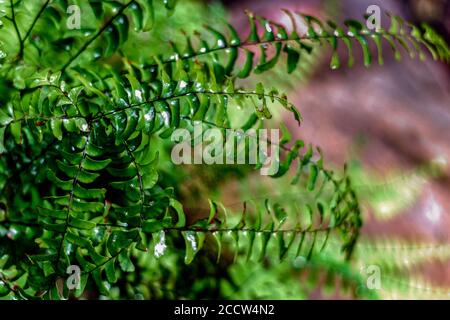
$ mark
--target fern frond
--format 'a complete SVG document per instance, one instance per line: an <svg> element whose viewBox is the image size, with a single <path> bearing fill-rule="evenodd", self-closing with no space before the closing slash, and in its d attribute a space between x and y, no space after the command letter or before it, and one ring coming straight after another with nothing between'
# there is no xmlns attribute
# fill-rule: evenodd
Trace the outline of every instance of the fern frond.
<svg viewBox="0 0 450 320"><path fill-rule="evenodd" d="M354 20L344 21L345 28L339 26L333 22L324 22L315 17L299 13L295 13L285 10L292 22L291 33L283 26L247 11L251 33L244 39L239 36L237 32L231 25L227 24L230 31L228 36L217 30L207 27L208 33L214 36L216 42L208 44L205 39L200 39L198 48L194 48L190 37L186 37L187 44L183 50L175 49L175 54L165 59L165 64L181 60L190 60L195 61L206 56L212 56L206 60L212 61L217 78L221 79L225 76L231 76L239 78L247 78L252 72L258 74L272 69L279 61L281 56L285 53L288 72L292 73L296 68L300 59L305 53L310 54L319 45L327 44L332 48L331 68L335 69L341 67L339 45L344 44L348 51L348 63L349 67L353 66L354 60L355 42L362 48L364 63L368 68L374 61L369 42L373 42L377 49L379 65L383 65L383 40L389 44L397 60L401 60L400 46L413 58L418 55L422 60L426 57L425 51L430 52L435 60L449 61L450 52L446 42L432 28L425 24L420 28L410 23L406 22L399 16L389 15L391 22L389 30L380 29L373 31L368 30L361 22ZM301 33L297 28L296 19L302 19L307 27L306 33ZM238 60L244 60L242 67L237 65ZM255 57L259 57L259 61L255 65ZM153 64L145 67L153 68Z"/></svg>
<svg viewBox="0 0 450 320"><path fill-rule="evenodd" d="M6 6L5 32L0 37L8 56L0 71L5 83L0 89L8 94L0 97L0 212L5 211L0 217L1 247L0 294L12 294L19 298L66 299L71 293L63 283L69 267L75 265L81 268L81 287L73 293L79 298L87 285L95 285L100 294L107 295L109 285L118 282L118 276L134 271L136 251L151 251L157 259L170 250L183 250L185 264L193 263L206 243L215 242L218 260L231 247L235 257L262 258L275 251L279 260L302 258L309 261L327 247L330 237L336 242L347 260L352 256L362 223L359 202L347 172L340 176L325 168L321 151L305 146L303 141L293 141L286 128L280 141L268 141L284 151L279 171L273 178L287 176L293 164L297 164L292 184L302 192L308 192L309 201L285 203L268 198L251 206L247 202L242 211L230 216L220 201L211 201L207 217L192 222L177 194L176 167L167 158L168 139L177 128L191 129L196 124L223 130L263 127L272 114L273 105L281 105L300 123L301 115L285 94L258 83L254 89L241 88L237 82L253 73L262 73L274 67L286 53L288 72L294 71L302 54L323 42L330 43L333 50L332 67L339 67L338 43L343 42L352 53L354 40L362 46L366 66L372 62L368 40L373 38L380 51L382 38L388 41L396 53L396 42L425 45L436 59L448 60L449 55L446 43L427 26L424 31L414 27L405 34L404 23L394 17L390 31L367 32L357 21L347 21L345 31L331 23L325 24L313 17L299 14L308 24L307 34L299 34L295 27L289 35L284 27L249 13L250 34L244 41L230 25L230 37L210 26L206 28L214 40L212 45L202 37L197 48L186 35L187 44L182 52L176 43L168 58L164 53L134 63L121 51L130 33L130 22L140 31L149 30L153 20L153 2L137 0L99 2L91 1L84 4L94 15L89 29L62 32L63 16L68 3L64 0L35 3L11 0ZM240 106L248 111L238 125L232 123L229 111ZM49 32L43 27L50 19L55 24L55 32ZM25 23L18 18L25 15L34 17L31 23ZM164 1L165 7L171 11L177 1ZM171 178L170 182L161 181L162 173ZM242 67L238 62L243 52L245 56ZM275 53L271 58L269 46L273 46ZM64 54L54 48L67 48ZM254 59L258 54L259 61L255 66ZM422 55L421 46L414 46Z"/></svg>
<svg viewBox="0 0 450 320"><path fill-rule="evenodd" d="M4 41L9 50L7 53L10 60L14 61L16 53L19 59L28 59L27 52L36 50L42 55L47 55L53 59L46 59L47 66L55 67L59 65L60 70L64 71L76 61L83 54L90 59L95 59L101 56L108 57L117 52L124 44L128 38L128 34L132 32L132 26L136 32L143 32L151 30L155 21L154 13L155 9L153 1L133 0L76 2L72 3L66 0L58 0L54 1L42 0L37 4L24 1L15 1L2 2L2 10L4 16L0 18L7 27L10 22L13 26L15 31L15 36L0 37L0 41ZM76 5L91 20L83 19L83 28L68 30L66 24L67 9L71 5ZM47 49L49 44L55 47L62 46L65 52L59 52L59 57ZM169 13L173 11L176 1L164 1L164 6ZM31 23L24 18L33 17ZM53 28L52 32L48 32L49 24ZM62 37L55 37L58 32ZM106 48L101 43L107 43Z"/></svg>

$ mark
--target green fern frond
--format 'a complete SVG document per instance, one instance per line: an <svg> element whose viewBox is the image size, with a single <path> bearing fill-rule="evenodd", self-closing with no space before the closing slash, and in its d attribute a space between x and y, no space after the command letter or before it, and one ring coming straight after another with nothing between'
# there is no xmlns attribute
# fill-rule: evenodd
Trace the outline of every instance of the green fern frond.
<svg viewBox="0 0 450 320"><path fill-rule="evenodd" d="M367 29L361 22L354 20L344 21L345 28L339 26L333 22L324 22L315 17L299 13L295 13L285 10L292 22L291 33L283 26L247 11L251 33L245 38L241 38L238 33L231 25L227 25L230 31L228 36L217 30L207 27L207 31L214 36L215 42L209 43L201 38L199 48L194 48L190 37L186 37L187 43L183 50L176 49L175 54L163 60L167 63L183 60L199 59L210 56L215 69L217 79L226 76L241 78L247 78L252 72L258 74L272 69L279 61L281 56L285 53L288 73L294 72L303 54L309 54L319 46L328 44L332 50L331 68L335 69L341 67L340 56L338 48L341 43L348 49L348 65L353 67L354 61L355 42L362 48L365 67L373 63L374 58L371 52L370 42L374 43L377 49L379 65L383 65L383 41L387 42L391 48L397 60L401 60L401 52L399 48L403 48L411 58L418 56L423 60L426 56L426 51L430 52L435 60L449 61L450 52L446 43L432 28L425 24L420 28L404 21L400 16L390 15L391 23L389 30L380 29L373 31ZM302 19L307 27L307 32L303 35L297 28L296 18ZM238 60L244 60L242 66L237 66ZM259 57L256 65L254 57Z"/></svg>
<svg viewBox="0 0 450 320"><path fill-rule="evenodd" d="M233 248L235 261L241 255L249 259L256 255L261 259L275 246L279 260L302 257L309 261L327 247L330 235L339 242L341 251L347 260L351 258L362 223L358 198L346 171L342 177L325 168L321 152L309 147L303 152L305 142L292 140L286 128L280 142L274 141L285 153L275 178L286 176L296 161L297 165L292 184L309 193L312 201L303 203L300 209L269 199L251 207L244 203L244 210L232 218L227 217L227 208L211 200L208 218L191 221L177 194L178 183L166 183L160 178L163 164L169 168L171 179L176 175L173 164L161 163L160 154L167 152L165 143L177 128L191 129L197 123L224 130L233 128L228 109L239 106L250 107L251 111L238 127L244 129L263 127L272 116L271 107L276 104L289 111L299 124L302 116L285 94L258 83L255 89L244 89L237 81L273 68L285 53L289 73L294 71L302 54L323 42L330 43L333 50L332 68L339 67L338 42L343 42L352 53L354 40L362 46L366 66L372 62L368 41L372 37L381 54L381 39L388 41L397 55L396 42L412 44L422 58L424 54L418 43L427 47L435 59L449 60L447 44L426 25L423 31L416 27L405 33L405 24L397 17L393 17L391 30L369 32L357 21L348 21L346 31L331 23L325 24L313 17L300 14L309 27L303 36L294 27L289 35L284 27L248 12L251 34L243 41L231 25L229 37L210 26L206 27L214 42L201 38L197 48L186 35L187 44L181 52L175 44L167 58L164 51L153 57L141 57L146 63L130 61L122 50L130 34L150 30L154 20L153 1L91 1L79 3L93 18L87 29L62 32L64 21L62 15L69 4L65 0L32 2L9 0L4 6L2 41L6 54L0 72L5 81L0 90L8 93L0 99L0 205L1 258L0 294L26 299L66 299L71 293L80 298L86 286L94 286L103 295L108 295L110 285L118 282L118 276L135 270L136 251L151 251L158 258L171 249L179 250L182 238L185 264L191 264L205 244L211 241L216 244L217 260L225 249ZM72 293L64 283L68 268L74 265L81 268L81 286ZM166 10L172 11L177 1L163 1ZM45 29L50 20L56 28L54 33ZM35 17L30 24L20 19L25 15ZM269 44L275 48L275 56L269 57ZM243 52L245 61L240 67L238 62ZM64 54L54 48L65 48Z"/></svg>

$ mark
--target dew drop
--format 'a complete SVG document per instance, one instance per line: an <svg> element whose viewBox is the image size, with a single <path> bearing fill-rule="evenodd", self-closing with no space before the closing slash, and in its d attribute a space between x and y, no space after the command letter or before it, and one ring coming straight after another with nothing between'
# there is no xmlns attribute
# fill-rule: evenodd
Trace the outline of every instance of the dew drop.
<svg viewBox="0 0 450 320"><path fill-rule="evenodd" d="M154 256L157 258L161 257L164 254L167 247L165 240L165 233L164 231L160 231L158 235L159 239L159 241L155 244L154 251Z"/></svg>
<svg viewBox="0 0 450 320"><path fill-rule="evenodd" d="M187 82L186 82L182 80L182 81L179 82L179 88L182 89L186 88L187 86Z"/></svg>
<svg viewBox="0 0 450 320"><path fill-rule="evenodd" d="M226 46L225 42L221 39L220 38L217 42L218 47L222 48Z"/></svg>
<svg viewBox="0 0 450 320"><path fill-rule="evenodd" d="M142 91L140 90L135 90L134 94L139 104L140 103L143 101L142 95Z"/></svg>
<svg viewBox="0 0 450 320"><path fill-rule="evenodd" d="M161 115L163 119L166 126L169 126L170 122L170 116L169 112L165 111L160 113L162 114Z"/></svg>
<svg viewBox="0 0 450 320"><path fill-rule="evenodd" d="M195 238L192 234L188 234L186 237L191 246L193 251L196 252L197 250L197 242Z"/></svg>

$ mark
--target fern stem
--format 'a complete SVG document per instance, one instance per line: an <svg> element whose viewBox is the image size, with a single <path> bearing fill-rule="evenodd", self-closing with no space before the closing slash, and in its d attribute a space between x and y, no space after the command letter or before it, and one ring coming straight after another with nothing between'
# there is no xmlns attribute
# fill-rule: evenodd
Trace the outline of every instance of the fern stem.
<svg viewBox="0 0 450 320"><path fill-rule="evenodd" d="M90 123L88 123L88 132L86 141L83 149L82 156L75 175L73 178L71 190L69 195L69 199L67 207L67 214L66 218L64 222L64 230L62 236L57 255L56 264L58 266L60 258L62 249L63 249L65 237L67 233L67 230L69 223L71 209L74 198L75 187L78 183L78 177L81 172L83 163L87 156L87 147L89 143L90 139Z"/></svg>
<svg viewBox="0 0 450 320"><path fill-rule="evenodd" d="M136 167L139 184L140 202L141 202L140 207L140 220L141 226L144 221L143 213L144 203L144 196L143 178L138 164L134 155L130 149L126 141L123 141L123 142L128 154L130 157L135 167Z"/></svg>
<svg viewBox="0 0 450 320"><path fill-rule="evenodd" d="M165 231L166 232L170 231L185 232L200 232L204 233L227 232L231 232L235 231L242 232L271 233L269 234L286 233L293 233L300 234L304 233L327 232L336 229L342 226L343 222L335 225L319 228L312 229L308 228L304 229L285 229L271 230L265 229L243 228L238 229L234 228L213 228L205 229L207 228L189 227L185 227L181 228L177 227L172 227L164 228L160 230L153 232L148 233L157 233L161 231ZM113 224L103 223L99 223L95 226L102 227L124 229L130 229L128 226L117 225ZM136 227L132 227L131 229L137 228Z"/></svg>
<svg viewBox="0 0 450 320"><path fill-rule="evenodd" d="M50 2L50 0L47 0L44 4L40 9L33 21L30 27L23 38L23 44L26 41L38 20Z"/></svg>
<svg viewBox="0 0 450 320"><path fill-rule="evenodd" d="M19 49L19 58L22 58L23 56L24 50L24 46L22 38L16 21L14 5L13 0L10 0L10 2L12 18L11 20L15 29L18 39L20 48Z"/></svg>
<svg viewBox="0 0 450 320"><path fill-rule="evenodd" d="M61 69L61 72L64 73L67 68L89 47L111 24L118 17L133 3L135 2L135 0L131 0L126 4L121 7L116 14L109 19L97 32L94 36L93 36L87 41L84 44L77 52L77 53L68 60Z"/></svg>
<svg viewBox="0 0 450 320"><path fill-rule="evenodd" d="M192 91L181 94L165 97L160 97L133 104L130 104L123 108L116 109L105 113L100 113L93 117L91 121L98 121L98 120L116 113L121 112L128 109L141 106L149 103L153 103L158 102L181 98L193 94L220 95L226 95L230 96L235 95L246 95L263 96L267 98L273 98L278 101L282 101L286 102L288 100L281 97L275 96L268 94L259 94L253 91L243 92L244 91L229 92L219 91L221 92L201 91ZM29 121L27 120L35 121L39 120L44 121L58 120L81 119L85 119L85 117L78 115L69 116L67 115L61 115L53 117L38 115L33 117L29 117L26 115L20 118L14 119L7 125L18 122ZM58 86L45 84L36 88L48 86L58 88L56 89L61 90ZM75 103L71 101L72 105L78 109ZM63 92L64 96L68 98L67 94Z"/></svg>
<svg viewBox="0 0 450 320"><path fill-rule="evenodd" d="M375 31L377 32L362 33L364 32L355 33L355 36L345 35L341 35L337 36L328 34L324 35L317 35L316 37L312 37L307 35L300 36L294 39L280 39L256 41L247 41L237 44L227 45L210 49L206 49L205 51L198 51L190 55L183 55L176 58L170 58L161 62L164 64L172 63L178 60L186 60L221 51L232 49L242 49L246 47L251 47L261 45L265 45L279 43L286 43L303 41L308 40L312 41L317 40L328 40L336 38L339 39L349 39L347 40L356 39L357 36L363 37L390 36L396 38L401 38L400 36L394 33L388 32L383 32ZM152 64L145 66L145 70L159 66L156 64Z"/></svg>
<svg viewBox="0 0 450 320"><path fill-rule="evenodd" d="M168 100L181 98L190 95L198 94L213 95L225 95L229 96L238 95L246 95L263 96L267 98L273 98L279 101L287 101L287 99L267 94L260 94L253 91L245 92L241 91L231 92L219 91L215 92L211 91L192 91L181 94L165 97L160 97L133 104L130 104L126 107L100 114L92 118L92 120L95 121L118 112L143 105L151 103L159 102Z"/></svg>

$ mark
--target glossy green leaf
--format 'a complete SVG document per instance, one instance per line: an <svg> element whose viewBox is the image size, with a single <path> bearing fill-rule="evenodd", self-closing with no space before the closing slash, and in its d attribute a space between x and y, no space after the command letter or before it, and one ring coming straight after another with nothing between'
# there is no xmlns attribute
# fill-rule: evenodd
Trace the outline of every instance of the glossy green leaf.
<svg viewBox="0 0 450 320"><path fill-rule="evenodd" d="M69 221L69 225L72 227L79 229L86 229L88 230L93 228L97 225L94 223L89 221L76 218L72 217L70 217Z"/></svg>
<svg viewBox="0 0 450 320"><path fill-rule="evenodd" d="M139 235L137 230L123 231L122 231L117 230L112 232L108 239L107 245L109 253L114 256L118 254L123 250L127 248L134 242L136 242L138 235Z"/></svg>
<svg viewBox="0 0 450 320"><path fill-rule="evenodd" d="M124 272L133 272L135 271L135 267L131 260L130 259L128 252L124 251L123 251L118 255L118 259L120 267Z"/></svg>
<svg viewBox="0 0 450 320"><path fill-rule="evenodd" d="M300 55L291 45L287 44L284 47L284 52L286 52L288 57L287 63L287 67L288 73L292 73L297 67L300 57Z"/></svg>
<svg viewBox="0 0 450 320"><path fill-rule="evenodd" d="M186 264L190 264L193 260L195 256L202 247L204 242L205 236L205 234L200 232L183 231L182 234L185 241L186 250L185 253L185 258L184 260Z"/></svg>

